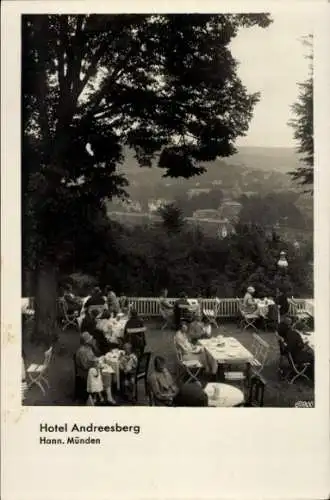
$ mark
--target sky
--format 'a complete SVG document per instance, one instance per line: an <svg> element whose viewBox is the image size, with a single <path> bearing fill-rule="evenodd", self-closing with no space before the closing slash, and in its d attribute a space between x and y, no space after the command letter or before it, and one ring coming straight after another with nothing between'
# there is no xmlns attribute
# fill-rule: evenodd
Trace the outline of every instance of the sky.
<svg viewBox="0 0 330 500"><path fill-rule="evenodd" d="M308 66L310 62L305 59L306 49L301 42L301 37L313 33L313 26L310 17L305 13L290 12L286 11L272 14L273 23L269 27L264 29L257 27L243 29L231 44L232 52L236 59L240 61L239 74L248 91L252 92L261 91L261 101L256 105L247 136L236 141L238 146L283 147L296 147L293 137L293 130L286 124L292 116L290 107L297 99L299 91L297 83L306 80L309 71Z"/></svg>

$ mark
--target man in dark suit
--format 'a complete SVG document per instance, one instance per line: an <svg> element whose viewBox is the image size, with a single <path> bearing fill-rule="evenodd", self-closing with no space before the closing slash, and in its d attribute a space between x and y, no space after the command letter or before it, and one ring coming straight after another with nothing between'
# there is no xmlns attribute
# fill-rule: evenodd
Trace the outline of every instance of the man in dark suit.
<svg viewBox="0 0 330 500"><path fill-rule="evenodd" d="M304 343L298 331L292 329L292 321L289 317L285 317L279 325L278 330L278 334L282 337L285 342L294 362L298 367L302 367L305 363L309 363L310 366L307 372L310 377L313 377L314 369L314 354L312 350Z"/></svg>

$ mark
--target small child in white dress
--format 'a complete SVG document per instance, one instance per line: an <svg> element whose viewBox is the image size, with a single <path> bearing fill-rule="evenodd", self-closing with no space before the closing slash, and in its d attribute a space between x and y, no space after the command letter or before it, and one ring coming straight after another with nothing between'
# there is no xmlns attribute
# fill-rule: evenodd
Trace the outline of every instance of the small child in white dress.
<svg viewBox="0 0 330 500"><path fill-rule="evenodd" d="M90 403L94 404L98 402L103 402L104 400L103 393L102 395L104 389L102 377L99 360L96 359L95 366L91 367L88 372L87 383L87 391L89 395L89 399Z"/></svg>

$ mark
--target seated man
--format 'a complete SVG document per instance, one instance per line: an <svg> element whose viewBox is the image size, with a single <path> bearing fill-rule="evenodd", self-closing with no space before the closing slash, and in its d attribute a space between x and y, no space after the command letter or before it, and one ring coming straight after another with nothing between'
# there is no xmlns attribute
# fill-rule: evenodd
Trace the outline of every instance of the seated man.
<svg viewBox="0 0 330 500"><path fill-rule="evenodd" d="M313 379L314 367L314 354L312 350L304 343L300 335L296 330L292 329L292 321L290 317L285 317L279 325L278 330L278 334L282 337L285 342L295 364L300 368L306 363L310 363L310 367L305 373Z"/></svg>
<svg viewBox="0 0 330 500"><path fill-rule="evenodd" d="M190 322L192 318L191 308L189 303L187 294L184 292L182 292L179 299L175 302L174 307L174 320L176 329L179 329L181 321Z"/></svg>
<svg viewBox="0 0 330 500"><path fill-rule="evenodd" d="M169 311L173 310L173 305L169 302L167 297L168 295L168 290L166 289L164 289L161 293L159 300L159 303L162 308Z"/></svg>
<svg viewBox="0 0 330 500"><path fill-rule="evenodd" d="M189 328L189 335L190 341L194 343L198 340L204 337L203 325L196 315L193 316L193 321L190 323Z"/></svg>
<svg viewBox="0 0 330 500"><path fill-rule="evenodd" d="M134 379L137 366L138 362L137 357L132 350L132 345L129 343L125 343L123 347L124 353L121 354L120 361L120 366L123 395L129 399L132 399L134 383Z"/></svg>
<svg viewBox="0 0 330 500"><path fill-rule="evenodd" d="M149 382L150 388L154 397L154 401L156 406L171 406L173 401L174 396L178 393L178 389L171 375L166 367L165 360L162 356L156 356L154 362L154 369L153 373L149 376Z"/></svg>
<svg viewBox="0 0 330 500"><path fill-rule="evenodd" d="M176 395L173 400L173 406L180 407L204 407L208 406L208 397L206 393L202 389L201 385L195 382L196 383L189 383L185 384L181 387Z"/></svg>
<svg viewBox="0 0 330 500"><path fill-rule="evenodd" d="M65 289L63 297L67 305L68 309L68 313L70 314L74 312L80 312L82 305L82 301L79 297L75 296L72 290L72 285L68 284Z"/></svg>
<svg viewBox="0 0 330 500"><path fill-rule="evenodd" d="M145 331L145 326L143 321L141 317L139 317L137 311L133 308L130 313L130 317L126 324L124 334L124 342L127 342L131 344L134 352L135 352L139 355L144 352L145 347L146 343L144 329ZM130 332L130 330L136 330L140 329L142 331L138 333L136 332Z"/></svg>
<svg viewBox="0 0 330 500"><path fill-rule="evenodd" d="M99 287L95 287L93 290L91 295L85 304L85 309L87 309L92 306L105 306L106 302L101 290Z"/></svg>

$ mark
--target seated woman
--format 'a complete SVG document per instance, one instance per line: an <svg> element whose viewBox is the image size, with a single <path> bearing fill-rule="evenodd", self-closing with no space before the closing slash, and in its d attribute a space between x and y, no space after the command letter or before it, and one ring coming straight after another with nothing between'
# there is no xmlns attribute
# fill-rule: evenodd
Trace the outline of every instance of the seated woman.
<svg viewBox="0 0 330 500"><path fill-rule="evenodd" d="M257 310L257 305L255 300L253 296L255 294L255 290L253 286L249 286L243 299L243 307L245 312L249 314L254 314Z"/></svg>
<svg viewBox="0 0 330 500"><path fill-rule="evenodd" d="M145 347L146 343L145 336L145 326L142 318L138 316L137 310L132 309L130 313L130 317L127 322L125 327L124 336L124 342L127 342L131 344L134 352L135 352L139 355L144 352ZM140 332L134 332L129 330L137 330L140 329Z"/></svg>
<svg viewBox="0 0 330 500"><path fill-rule="evenodd" d="M126 342L123 347L124 352L121 355L119 363L120 363L121 385L123 391L123 395L129 399L132 399L133 394L134 382L135 374L138 362L137 357L132 350L132 346L130 343Z"/></svg>
<svg viewBox="0 0 330 500"><path fill-rule="evenodd" d="M120 311L120 307L119 300L116 295L114 291L109 287L107 287L106 290L106 296L108 305L108 309L115 317Z"/></svg>
<svg viewBox="0 0 330 500"><path fill-rule="evenodd" d="M212 335L212 327L211 323L209 319L205 314L204 316L203 314L201 323L202 321L203 338L210 338Z"/></svg>
<svg viewBox="0 0 330 500"><path fill-rule="evenodd" d="M210 361L207 358L203 347L192 344L188 337L188 328L187 324L183 322L180 328L176 333L174 337L174 341L177 348L181 354L183 362L184 361L198 360L203 366L207 372L211 372L215 374L217 371L217 364Z"/></svg>
<svg viewBox="0 0 330 500"><path fill-rule="evenodd" d="M155 406L168 406L172 405L173 399L177 393L178 389L171 375L166 367L165 360L162 356L156 356L154 360L154 367L155 369L149 378L149 384L154 398Z"/></svg>
<svg viewBox="0 0 330 500"><path fill-rule="evenodd" d="M91 334L87 332L83 332L80 337L80 346L77 351L75 356L76 383L75 394L77 399L82 402L86 402L88 396L87 391L87 381L88 373L90 368L94 367L97 359L95 354L94 345L94 340Z"/></svg>
<svg viewBox="0 0 330 500"><path fill-rule="evenodd" d="M204 407L208 406L208 396L204 391L199 383L193 382L195 383L187 383L182 386L181 387L176 395L173 400L173 406L180 407Z"/></svg>

